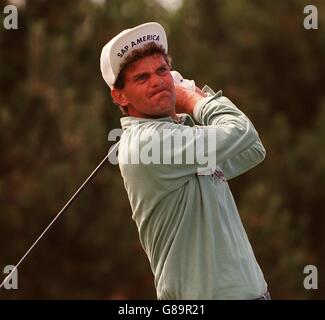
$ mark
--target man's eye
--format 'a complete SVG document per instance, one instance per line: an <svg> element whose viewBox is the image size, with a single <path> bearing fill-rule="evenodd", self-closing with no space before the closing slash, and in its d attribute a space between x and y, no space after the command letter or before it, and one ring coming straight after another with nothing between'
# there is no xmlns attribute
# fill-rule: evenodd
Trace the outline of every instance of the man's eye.
<svg viewBox="0 0 325 320"><path fill-rule="evenodd" d="M136 81L143 81L147 79L147 75L143 74L144 75L138 75L140 76L136 77Z"/></svg>
<svg viewBox="0 0 325 320"><path fill-rule="evenodd" d="M169 70L165 67L162 67L158 69L158 74L163 74L167 72Z"/></svg>

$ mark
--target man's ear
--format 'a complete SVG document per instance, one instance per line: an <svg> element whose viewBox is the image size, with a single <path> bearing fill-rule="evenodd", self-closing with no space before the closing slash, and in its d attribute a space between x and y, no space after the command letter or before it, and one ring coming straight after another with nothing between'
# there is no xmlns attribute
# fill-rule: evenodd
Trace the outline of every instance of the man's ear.
<svg viewBox="0 0 325 320"><path fill-rule="evenodd" d="M111 91L111 95L113 99L114 102L121 106L126 107L128 104L129 103L127 98L123 93L121 90L115 89L113 88Z"/></svg>

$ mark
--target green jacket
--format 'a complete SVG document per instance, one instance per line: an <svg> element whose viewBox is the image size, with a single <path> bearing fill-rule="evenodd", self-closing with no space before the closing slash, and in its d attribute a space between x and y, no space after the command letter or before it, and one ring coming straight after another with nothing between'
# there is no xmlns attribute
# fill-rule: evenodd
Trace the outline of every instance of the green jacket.
<svg viewBox="0 0 325 320"><path fill-rule="evenodd" d="M263 274L257 262L243 226L227 181L254 167L265 158L265 150L254 127L247 117L227 98L223 96L221 91L215 94L209 87L203 89L209 95L197 103L194 110L194 119L201 125L196 125L188 115L180 115L180 122L176 122L172 118L146 119L130 117L123 117L121 121L123 131L119 148L119 165L133 213L132 218L136 223L142 245L149 259L154 276L158 299L254 299L262 295L267 289ZM204 164L201 159L209 159Z"/></svg>

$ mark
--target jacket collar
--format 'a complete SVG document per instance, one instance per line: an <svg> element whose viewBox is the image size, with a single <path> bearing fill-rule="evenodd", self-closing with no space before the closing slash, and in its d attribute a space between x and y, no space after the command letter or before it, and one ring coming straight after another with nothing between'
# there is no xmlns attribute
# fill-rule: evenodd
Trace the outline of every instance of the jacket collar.
<svg viewBox="0 0 325 320"><path fill-rule="evenodd" d="M138 125L151 122L168 122L185 125L192 126L196 125L195 124L193 120L188 114L183 113L181 114L177 114L178 118L178 121L169 116L160 118L143 118L127 116L120 119L121 125L123 130L128 128L129 127L134 125Z"/></svg>

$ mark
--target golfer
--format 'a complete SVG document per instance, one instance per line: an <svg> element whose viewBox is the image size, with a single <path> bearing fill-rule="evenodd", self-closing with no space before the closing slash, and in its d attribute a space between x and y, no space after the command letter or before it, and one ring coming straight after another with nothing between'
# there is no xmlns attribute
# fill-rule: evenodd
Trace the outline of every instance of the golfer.
<svg viewBox="0 0 325 320"><path fill-rule="evenodd" d="M100 64L103 77L110 88L113 101L119 106L125 116L121 118L122 132L119 149L119 165L133 213L132 217L137 226L141 243L148 257L154 277L158 299L270 299L263 274L257 262L243 226L227 181L245 172L260 163L265 158L265 150L252 123L221 91L215 92L206 86L201 90L193 85L194 81L181 79L179 74L173 80L165 31L159 23L151 22L121 32L104 46L101 55Z"/></svg>

